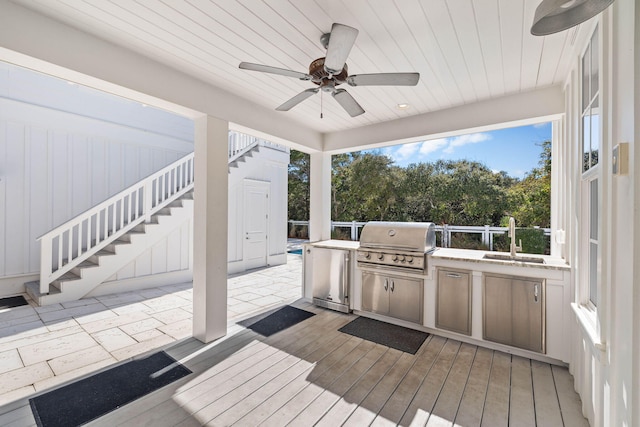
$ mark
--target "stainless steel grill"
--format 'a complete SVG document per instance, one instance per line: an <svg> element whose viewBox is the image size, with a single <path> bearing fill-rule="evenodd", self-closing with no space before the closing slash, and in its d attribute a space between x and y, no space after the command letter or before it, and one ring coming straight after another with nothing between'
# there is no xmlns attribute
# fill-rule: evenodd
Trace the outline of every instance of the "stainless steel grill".
<svg viewBox="0 0 640 427"><path fill-rule="evenodd" d="M368 222L363 228L360 240L360 247L357 252L357 262L359 267L382 268L403 271L409 271L423 273L427 267L427 254L435 249L435 224L427 222L413 222L409 223L399 222Z"/></svg>

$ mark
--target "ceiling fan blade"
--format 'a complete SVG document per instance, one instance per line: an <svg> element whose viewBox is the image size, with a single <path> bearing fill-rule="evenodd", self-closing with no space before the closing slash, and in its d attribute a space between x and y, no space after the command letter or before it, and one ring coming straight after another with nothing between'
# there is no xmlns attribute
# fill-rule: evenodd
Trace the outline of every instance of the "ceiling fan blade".
<svg viewBox="0 0 640 427"><path fill-rule="evenodd" d="M341 72L344 66L348 56L354 44L358 33L357 29L338 23L333 23L330 35L324 65L325 70L331 74L337 74Z"/></svg>
<svg viewBox="0 0 640 427"><path fill-rule="evenodd" d="M258 64L243 62L239 63L239 68L242 69L261 72L268 73L290 77L298 78L301 80L311 80L311 76L305 73L269 66Z"/></svg>
<svg viewBox="0 0 640 427"><path fill-rule="evenodd" d="M342 89L337 89L331 94L336 100L345 110L351 117L355 117L359 115L364 113L365 111L357 102L346 90Z"/></svg>
<svg viewBox="0 0 640 427"><path fill-rule="evenodd" d="M376 74L370 74L352 75L347 78L347 83L352 86L384 86L388 85L397 86L415 86L418 82L420 77L420 73L378 73Z"/></svg>
<svg viewBox="0 0 640 427"><path fill-rule="evenodd" d="M275 109L278 111L288 111L292 108L308 98L316 93L321 89L318 88L312 88L304 91L296 95Z"/></svg>

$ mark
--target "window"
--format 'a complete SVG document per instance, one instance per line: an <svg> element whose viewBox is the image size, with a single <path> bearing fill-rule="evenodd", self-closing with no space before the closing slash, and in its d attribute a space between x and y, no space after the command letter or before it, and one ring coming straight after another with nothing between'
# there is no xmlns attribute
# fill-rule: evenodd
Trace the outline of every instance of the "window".
<svg viewBox="0 0 640 427"><path fill-rule="evenodd" d="M589 299L590 303L597 307L598 303L597 274L598 250L598 208L599 204L598 195L598 179L594 179L589 182L589 249L589 275L588 279L589 285Z"/></svg>
<svg viewBox="0 0 640 427"><path fill-rule="evenodd" d="M583 176L582 195L584 201L582 218L583 230L583 257L587 267L584 272L585 292L583 302L596 309L599 301L598 278L599 244L599 172L600 129L599 68L599 51L598 28L596 27L581 61L582 70L581 95L581 160Z"/></svg>
<svg viewBox="0 0 640 427"><path fill-rule="evenodd" d="M582 100L581 104L582 108L582 156L583 172L587 171L598 164L600 125L599 96L599 78L598 29L596 28L585 53L582 59Z"/></svg>

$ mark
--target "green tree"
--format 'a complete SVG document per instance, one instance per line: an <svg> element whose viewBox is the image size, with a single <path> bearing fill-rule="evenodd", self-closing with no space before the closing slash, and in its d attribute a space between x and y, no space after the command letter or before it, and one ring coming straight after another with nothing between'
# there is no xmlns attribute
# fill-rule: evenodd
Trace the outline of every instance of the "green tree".
<svg viewBox="0 0 640 427"><path fill-rule="evenodd" d="M539 167L532 170L527 174L523 180L511 186L509 190L509 195L510 215L514 217L519 227L527 227L538 226L544 228L550 227L551 168L551 141L541 142L542 150L539 161Z"/></svg>
<svg viewBox="0 0 640 427"><path fill-rule="evenodd" d="M309 185L310 163L310 158L308 154L294 150L290 150L290 162L288 168L288 215L289 219L294 220L304 221L309 219L309 211L310 189Z"/></svg>

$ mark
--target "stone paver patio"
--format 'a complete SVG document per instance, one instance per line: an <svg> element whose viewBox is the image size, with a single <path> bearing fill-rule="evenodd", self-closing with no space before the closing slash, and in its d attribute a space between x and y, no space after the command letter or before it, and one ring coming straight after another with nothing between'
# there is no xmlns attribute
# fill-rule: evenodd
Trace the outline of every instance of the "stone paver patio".
<svg viewBox="0 0 640 427"><path fill-rule="evenodd" d="M137 291L84 299L67 303L38 307L30 300L30 305L0 311L0 406L42 390L55 386L118 362L168 345L192 335L192 283L184 283ZM302 256L289 254L287 264L228 276L228 325L268 309L297 300L301 297L301 280Z"/></svg>

